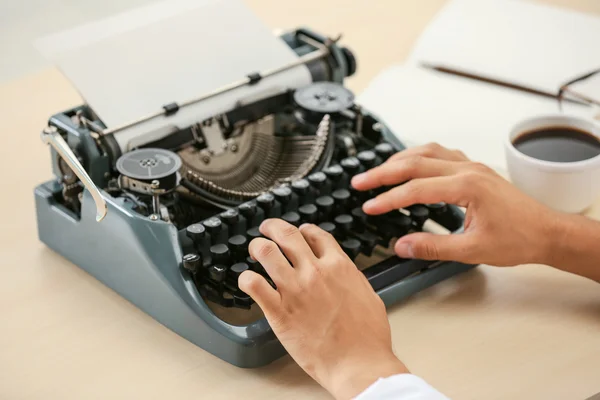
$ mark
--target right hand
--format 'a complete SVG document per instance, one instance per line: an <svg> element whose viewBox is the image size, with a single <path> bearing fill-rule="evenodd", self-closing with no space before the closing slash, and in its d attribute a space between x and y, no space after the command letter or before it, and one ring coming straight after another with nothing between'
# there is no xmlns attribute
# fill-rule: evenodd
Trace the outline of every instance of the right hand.
<svg viewBox="0 0 600 400"><path fill-rule="evenodd" d="M467 263L506 266L528 263L546 263L551 244L548 238L554 233L553 228L561 215L524 194L493 170L482 164L470 161L461 152L447 149L435 143L405 150L394 155L383 164L353 178L352 185L358 190L371 190L382 186L399 185L363 204L365 214L378 215L415 204L428 204L442 202L466 208L464 233L449 235L438 235L422 232L412 233L400 238L395 245L395 250L399 257L432 260L450 260Z"/></svg>

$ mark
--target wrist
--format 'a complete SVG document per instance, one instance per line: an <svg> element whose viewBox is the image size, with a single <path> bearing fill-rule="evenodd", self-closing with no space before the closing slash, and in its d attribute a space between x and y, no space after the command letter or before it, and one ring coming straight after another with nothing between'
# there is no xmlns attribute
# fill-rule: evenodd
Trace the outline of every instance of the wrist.
<svg viewBox="0 0 600 400"><path fill-rule="evenodd" d="M560 257L561 250L564 245L563 242L566 238L565 229L566 222L565 219L567 216L554 211L549 211L545 216L544 220L541 224L541 229L537 233L533 239L537 244L535 248L534 256L531 260L527 260L527 263L532 263L541 264L549 266L554 266L556 259Z"/></svg>
<svg viewBox="0 0 600 400"><path fill-rule="evenodd" d="M583 239L578 237L578 229L582 229L582 223L585 222L583 218L577 215L565 214L556 212L545 230L542 241L544 244L542 248L543 253L539 256L539 263L556 268L561 269L566 260L571 256L568 254L574 250L574 243Z"/></svg>
<svg viewBox="0 0 600 400"><path fill-rule="evenodd" d="M332 395L336 399L351 399L357 396L365 390L379 379L403 373L410 373L405 366L399 359L392 354L388 356L375 358L376 357L363 357L353 360L346 360L332 369L328 375L327 380L323 385Z"/></svg>

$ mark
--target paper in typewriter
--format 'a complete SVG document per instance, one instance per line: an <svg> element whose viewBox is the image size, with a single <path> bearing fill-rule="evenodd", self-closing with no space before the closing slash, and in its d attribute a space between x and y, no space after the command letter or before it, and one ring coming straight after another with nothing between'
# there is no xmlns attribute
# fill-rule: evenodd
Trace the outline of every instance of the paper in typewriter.
<svg viewBox="0 0 600 400"><path fill-rule="evenodd" d="M239 0L166 0L39 39L36 43L37 48L56 65L109 128L121 125L161 110L163 105L173 102L180 103L200 96L245 77L249 74L282 66L296 60L298 56ZM234 107L238 100L308 84L311 80L309 70L303 65L264 79L257 85L240 88L199 103L183 108L173 116L157 118L115 135L122 148L130 148L139 136L173 125L184 127Z"/></svg>

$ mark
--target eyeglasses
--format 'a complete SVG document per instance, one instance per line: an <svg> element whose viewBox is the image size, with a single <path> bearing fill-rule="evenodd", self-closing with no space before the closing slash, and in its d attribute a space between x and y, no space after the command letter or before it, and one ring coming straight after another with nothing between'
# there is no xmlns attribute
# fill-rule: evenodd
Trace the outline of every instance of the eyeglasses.
<svg viewBox="0 0 600 400"><path fill-rule="evenodd" d="M588 105L596 108L600 108L600 92L596 98L592 98L588 95L582 93L572 86L586 80L588 80L594 76L600 80L600 69L597 69L586 74L571 80L560 86L557 97L559 104L559 108L562 112L562 105L566 98L575 102ZM595 117L600 119L600 113Z"/></svg>

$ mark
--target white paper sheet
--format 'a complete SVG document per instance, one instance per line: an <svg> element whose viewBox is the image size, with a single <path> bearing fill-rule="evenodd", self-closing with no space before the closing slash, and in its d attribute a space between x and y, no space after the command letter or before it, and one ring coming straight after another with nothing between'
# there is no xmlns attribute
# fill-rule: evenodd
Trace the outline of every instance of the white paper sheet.
<svg viewBox="0 0 600 400"><path fill-rule="evenodd" d="M36 46L44 55L55 63L109 128L123 124L160 110L166 104L173 102L180 103L197 97L243 78L249 74L275 68L297 60L297 55L247 8L241 0L166 0L38 40ZM274 76L266 78L257 85L241 88L182 109L171 117L161 117L116 134L116 139L124 150L141 141L140 137L172 125L183 127L222 112L232 109L240 98L273 94L274 90L297 87L311 83L309 70L303 65Z"/></svg>
<svg viewBox="0 0 600 400"><path fill-rule="evenodd" d="M600 67L600 17L523 0L450 0L438 13L418 40L410 58L410 63L426 63L455 68L465 72L508 82L555 95L562 83Z"/></svg>
<svg viewBox="0 0 600 400"><path fill-rule="evenodd" d="M362 94L357 97L357 102L383 119L399 138L409 146L421 145L431 142L436 142L449 148L462 150L472 160L482 162L498 170L505 170L504 142L513 126L524 119L544 114L554 114L559 112L558 104L556 100L472 80L412 66L395 66L386 70L376 77ZM590 118L590 107L567 104L563 110L567 114Z"/></svg>

